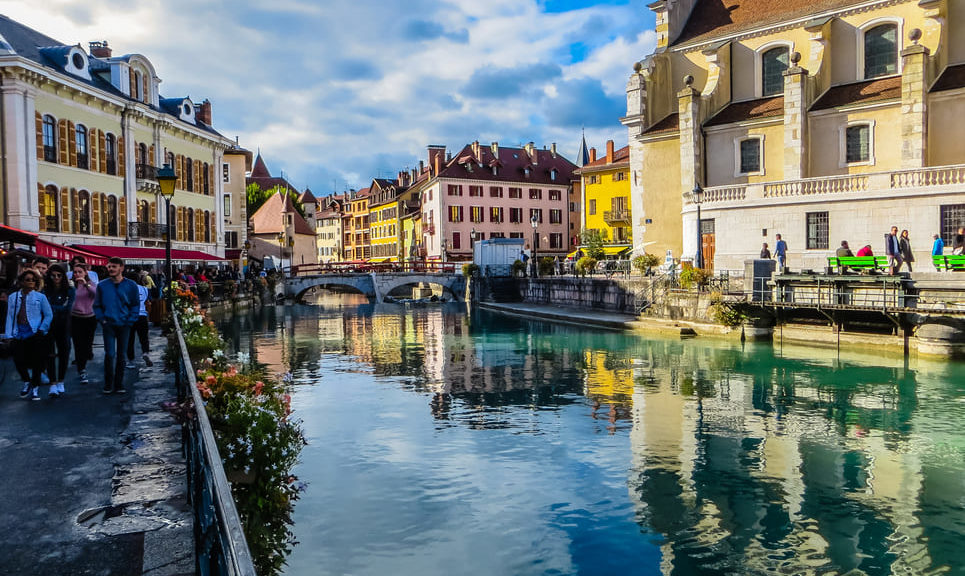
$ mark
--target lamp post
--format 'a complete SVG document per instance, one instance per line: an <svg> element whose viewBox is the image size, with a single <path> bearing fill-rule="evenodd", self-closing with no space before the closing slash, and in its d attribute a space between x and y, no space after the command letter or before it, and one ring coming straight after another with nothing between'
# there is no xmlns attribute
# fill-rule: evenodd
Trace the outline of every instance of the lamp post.
<svg viewBox="0 0 965 576"><path fill-rule="evenodd" d="M533 260L534 264L533 269L533 277L536 278L539 274L539 267L537 255L538 237L538 227L539 221L537 213L532 214L530 222L533 229Z"/></svg>
<svg viewBox="0 0 965 576"><path fill-rule="evenodd" d="M699 184L696 184L692 191L692 199L697 209L697 242L695 264L697 268L703 269L704 265L703 261L700 206L702 201L703 189Z"/></svg>
<svg viewBox="0 0 965 576"><path fill-rule="evenodd" d="M473 227L470 233L471 247L472 261L475 262L474 244L478 236L477 230Z"/></svg>
<svg viewBox="0 0 965 576"><path fill-rule="evenodd" d="M172 309L173 303L171 289L171 284L173 280L173 275L171 251L171 238L172 234L171 217L171 201L174 195L177 177L174 170L170 164L165 163L163 167L157 173L156 177L159 184L161 196L165 199L166 205L165 259L165 269L166 285L164 288L164 296L166 297L169 313Z"/></svg>
<svg viewBox="0 0 965 576"><path fill-rule="evenodd" d="M279 263L278 265L281 269L283 261L283 253L285 242L285 232L280 232L277 236L277 240L279 244ZM280 273L281 271L279 268L278 272Z"/></svg>

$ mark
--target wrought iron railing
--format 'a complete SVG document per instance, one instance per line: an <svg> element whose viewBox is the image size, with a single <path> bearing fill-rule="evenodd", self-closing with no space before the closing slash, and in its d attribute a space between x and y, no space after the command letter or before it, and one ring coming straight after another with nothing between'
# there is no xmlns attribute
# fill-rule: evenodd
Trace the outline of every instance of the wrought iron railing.
<svg viewBox="0 0 965 576"><path fill-rule="evenodd" d="M136 178L156 181L157 179L158 168L154 166L140 163L136 165Z"/></svg>
<svg viewBox="0 0 965 576"><path fill-rule="evenodd" d="M203 575L234 576L257 576L242 526L225 473L212 428L209 422L202 397L194 383L194 372L176 313L171 313L177 337L177 352L179 356L175 373L179 400L190 399L193 406L193 417L185 420L183 431L183 440L188 469L189 497L195 511L195 537L197 572Z"/></svg>
<svg viewBox="0 0 965 576"><path fill-rule="evenodd" d="M134 221L128 223L128 237L132 239L163 239L166 231L166 225L155 223Z"/></svg>
<svg viewBox="0 0 965 576"><path fill-rule="evenodd" d="M604 211L604 221L608 223L615 222L629 222L631 217L630 210L612 210Z"/></svg>

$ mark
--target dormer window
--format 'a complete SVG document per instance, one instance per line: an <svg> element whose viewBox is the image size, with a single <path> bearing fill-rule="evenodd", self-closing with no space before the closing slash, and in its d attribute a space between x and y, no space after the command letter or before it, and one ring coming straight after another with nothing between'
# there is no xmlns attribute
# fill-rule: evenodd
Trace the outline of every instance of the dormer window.
<svg viewBox="0 0 965 576"><path fill-rule="evenodd" d="M526 178L530 177L531 172L531 168L527 167L524 170L524 174Z"/></svg>
<svg viewBox="0 0 965 576"><path fill-rule="evenodd" d="M550 170L550 178L555 181L557 177L557 170L554 168Z"/></svg>
<svg viewBox="0 0 965 576"><path fill-rule="evenodd" d="M882 76L897 74L897 26L893 24L885 24L873 28L865 32L864 37L865 56L864 61L864 75L866 79Z"/></svg>
<svg viewBox="0 0 965 576"><path fill-rule="evenodd" d="M75 52L71 58L73 66L77 69L84 69L86 65L85 60L81 54Z"/></svg>
<svg viewBox="0 0 965 576"><path fill-rule="evenodd" d="M789 49L786 47L777 47L764 52L761 56L762 74L762 96L766 97L783 94L784 89L784 72L787 70L789 62Z"/></svg>
<svg viewBox="0 0 965 576"><path fill-rule="evenodd" d="M79 46L72 46L66 54L66 61L62 60L65 71L72 74L91 81L89 69L89 63L87 55Z"/></svg>
<svg viewBox="0 0 965 576"><path fill-rule="evenodd" d="M185 102L183 105L183 113L186 115L190 115L192 111L192 109L189 103Z"/></svg>

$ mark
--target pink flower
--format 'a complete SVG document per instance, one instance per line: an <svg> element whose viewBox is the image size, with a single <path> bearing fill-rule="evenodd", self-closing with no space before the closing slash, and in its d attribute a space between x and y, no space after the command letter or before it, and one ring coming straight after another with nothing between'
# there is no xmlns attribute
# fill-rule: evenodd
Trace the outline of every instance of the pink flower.
<svg viewBox="0 0 965 576"><path fill-rule="evenodd" d="M254 386L254 394L257 396L261 395L264 384L262 381L256 381L256 382Z"/></svg>

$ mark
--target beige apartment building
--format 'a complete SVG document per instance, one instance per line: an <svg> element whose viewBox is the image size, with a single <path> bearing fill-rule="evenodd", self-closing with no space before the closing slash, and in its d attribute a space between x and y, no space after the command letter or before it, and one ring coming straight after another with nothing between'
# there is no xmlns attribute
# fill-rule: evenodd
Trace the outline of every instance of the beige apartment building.
<svg viewBox="0 0 965 576"><path fill-rule="evenodd" d="M789 267L821 269L842 240L883 253L883 236L892 225L909 230L919 262L928 257L935 232L943 235L947 245L954 230L965 224L965 146L961 136L965 127L965 3L951 0L826 0L799 4L757 0L660 0L649 5L657 17L658 46L654 53L637 63L627 85L628 115L620 120L629 128L633 237L654 252L672 251L674 257L694 258L699 238L707 268L742 268L744 260L757 257L764 241L774 246L775 234L781 234L789 247ZM693 190L701 189L699 234Z"/></svg>

